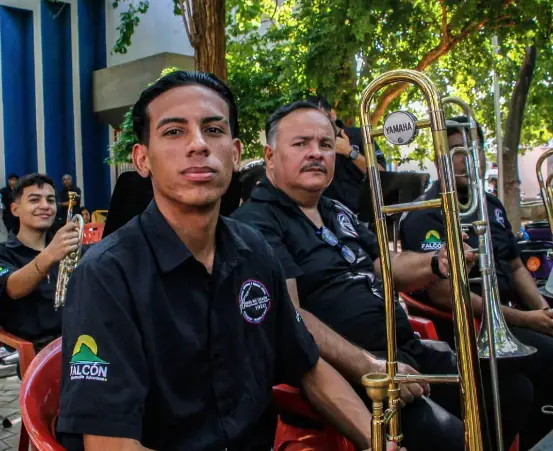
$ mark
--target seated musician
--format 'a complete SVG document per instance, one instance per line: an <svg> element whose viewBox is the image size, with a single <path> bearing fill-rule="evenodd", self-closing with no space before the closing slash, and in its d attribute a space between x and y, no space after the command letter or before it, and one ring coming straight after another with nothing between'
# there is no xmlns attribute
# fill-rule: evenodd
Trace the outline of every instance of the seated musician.
<svg viewBox="0 0 553 451"><path fill-rule="evenodd" d="M525 445L522 449L527 449L541 437L553 428L553 422L540 411L542 406L553 402L550 388L553 377L553 317L548 304L538 291L534 280L521 261L517 241L514 235L504 207L500 200L492 194L486 192L486 197L498 284L503 314L513 333L523 343L539 349L537 353L521 361L522 372L533 382L536 402L527 426L532 430L525 430L521 437ZM403 249L420 252L435 253L435 249L441 245L444 234L444 226L440 210L429 210L411 211L402 218L400 232ZM451 310L450 288L447 281L440 281L422 292L415 293L415 297L445 310ZM466 204L468 195L468 179L466 175L465 156L457 154L454 158L454 167L460 201ZM481 284L471 284L471 300L475 314L480 315L482 310ZM452 128L448 130L449 149L463 145L463 133L461 129ZM439 336L452 342L452 328L450 322L436 321ZM440 183L438 179L419 200L436 198L440 190ZM468 241L472 248L478 248L478 238L471 227ZM485 152L480 150L480 178L485 176ZM478 126L479 146L485 141L482 129ZM479 277L479 265L472 268L471 277ZM477 212L472 217L462 221L469 225L477 219ZM461 123L468 123L466 117L456 117L451 120ZM530 438L534 439L532 443L525 443ZM511 303L516 307L508 307L507 303Z"/></svg>
<svg viewBox="0 0 553 451"><path fill-rule="evenodd" d="M272 247L283 267L291 297L318 345L322 356L359 388L362 374L385 371L384 363L373 356L385 358L386 342L384 304L380 281L380 263L376 238L344 205L321 195L333 178L336 140L333 124L315 105L307 102L297 102L278 109L267 121L265 156L267 167L266 176L254 190L249 201L240 207L232 216L259 229ZM401 385L401 398L408 403L401 414L406 449L411 450L464 450L464 431L461 417L458 386L449 385L433 385L431 398L428 384ZM457 367L454 354L445 343L423 343L414 334L405 311L398 306L396 310L396 325L400 373L457 373ZM436 281L449 271L444 249L435 260L432 255L409 252L393 255L392 262L395 286L399 290L419 288ZM529 382L520 375L513 374L500 386L504 390L503 415L506 443L512 440L524 415L531 390Z"/></svg>
<svg viewBox="0 0 553 451"><path fill-rule="evenodd" d="M0 324L7 331L19 337L32 341L37 351L61 334L62 313L54 309L54 301L59 262L71 252L77 249L79 235L75 223L70 223L65 225L52 237L49 231L56 217L56 195L52 178L41 174L31 174L20 178L14 189L14 200L11 206L12 213L19 219L20 227L16 235L12 230L5 243L0 244Z"/></svg>
<svg viewBox="0 0 553 451"><path fill-rule="evenodd" d="M238 138L237 110L232 93L227 86L210 74L176 71L158 80L142 93L133 110L134 130L140 142L133 147L133 161L139 174L152 180L154 198L145 211L91 249L71 276L64 315L62 381L58 430L60 441L68 450L81 449L102 451L137 450L270 450L274 429L260 437L271 400L271 385L282 382L300 385L317 410L362 449L368 448L370 414L363 403L343 378L319 356L318 349L289 298L281 268L261 235L250 227L218 215L221 200L240 161L241 144Z"/></svg>

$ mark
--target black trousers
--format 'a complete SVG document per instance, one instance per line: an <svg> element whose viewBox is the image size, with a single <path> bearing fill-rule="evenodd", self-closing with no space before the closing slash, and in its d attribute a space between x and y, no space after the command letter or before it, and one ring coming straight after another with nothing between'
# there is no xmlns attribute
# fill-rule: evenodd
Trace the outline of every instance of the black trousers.
<svg viewBox="0 0 553 451"><path fill-rule="evenodd" d="M532 383L534 391L534 401L525 426L521 431L521 450L528 450L544 436L553 430L553 416L543 414L541 408L545 405L553 405L553 337L525 328L509 326L512 333L524 344L535 347L538 351L530 356L511 362L507 365L507 371L513 368L525 375ZM449 343L453 342L451 322L433 320L439 336Z"/></svg>
<svg viewBox="0 0 553 451"><path fill-rule="evenodd" d="M433 384L431 388L431 394L406 405L402 410L401 424L404 435L403 445L410 451L464 451L464 428L462 420L459 388L458 384ZM533 397L532 383L519 371L502 371L500 377L500 385L503 434L506 451L526 420L530 410ZM410 365L422 373L429 374L454 374L458 373L455 355L447 344L443 342L413 340L398 348L398 360ZM493 408L487 368L482 365L485 397L492 446L495 450L495 433L493 417ZM370 405L370 401L364 393L362 398ZM384 353L373 352L380 357L384 357Z"/></svg>

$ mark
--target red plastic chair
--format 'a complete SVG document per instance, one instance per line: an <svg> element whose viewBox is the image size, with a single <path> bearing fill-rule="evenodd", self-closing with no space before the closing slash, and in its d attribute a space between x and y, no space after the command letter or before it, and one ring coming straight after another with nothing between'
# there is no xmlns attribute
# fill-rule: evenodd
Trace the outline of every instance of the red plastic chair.
<svg viewBox="0 0 553 451"><path fill-rule="evenodd" d="M55 421L58 414L60 388L61 382L61 338L58 338L43 349L31 363L23 380L20 392L20 405L23 424L27 430L34 449L41 451L64 451L63 447L58 443L55 437Z"/></svg>
<svg viewBox="0 0 553 451"><path fill-rule="evenodd" d="M280 416L278 420L274 446L274 451L355 451L355 447L346 438L342 436L333 428L325 423L311 408L298 389L284 384L273 387L273 398L276 405L282 410L300 416L321 422L321 429L308 429L289 425L281 421Z"/></svg>
<svg viewBox="0 0 553 451"><path fill-rule="evenodd" d="M417 314L419 314L430 317L429 319L433 319L433 318L445 320L452 321L452 313L444 311L432 306L426 304L415 299L409 295L404 293L399 293L400 296L410 310L410 308L414 309ZM480 328L480 322L478 319L474 319L474 324L477 333Z"/></svg>
<svg viewBox="0 0 553 451"><path fill-rule="evenodd" d="M438 337L437 332L434 325L432 321L426 318L415 316L410 315L409 319L411 326L415 332L419 334L421 339L432 340L438 341Z"/></svg>
<svg viewBox="0 0 553 451"><path fill-rule="evenodd" d="M35 352L33 344L1 329L0 330L0 343L7 345L17 350L19 357L19 364L21 377L23 377L35 356ZM27 451L29 447L29 435L23 424L21 428L19 444L18 450L22 451Z"/></svg>
<svg viewBox="0 0 553 451"><path fill-rule="evenodd" d="M85 244L92 244L97 242L101 240L104 229L104 223L90 223L85 225L84 227L82 243Z"/></svg>

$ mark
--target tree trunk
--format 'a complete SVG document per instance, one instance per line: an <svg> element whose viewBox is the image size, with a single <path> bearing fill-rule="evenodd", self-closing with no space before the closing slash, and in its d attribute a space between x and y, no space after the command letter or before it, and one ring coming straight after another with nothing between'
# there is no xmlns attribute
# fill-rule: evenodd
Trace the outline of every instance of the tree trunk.
<svg viewBox="0 0 553 451"><path fill-rule="evenodd" d="M535 45L526 48L526 53L510 100L508 114L505 127L505 132L503 144L503 168L499 169L503 171L504 195L504 201L508 216L515 232L519 230L521 223L521 213L520 204L521 200L520 191L520 183L518 171L518 151L525 107L533 75L537 53Z"/></svg>
<svg viewBox="0 0 553 451"><path fill-rule="evenodd" d="M226 56L225 21L225 0L193 0L192 6L194 27L196 32L192 44L194 48L196 65L197 70L204 72L210 72L226 82L227 77Z"/></svg>

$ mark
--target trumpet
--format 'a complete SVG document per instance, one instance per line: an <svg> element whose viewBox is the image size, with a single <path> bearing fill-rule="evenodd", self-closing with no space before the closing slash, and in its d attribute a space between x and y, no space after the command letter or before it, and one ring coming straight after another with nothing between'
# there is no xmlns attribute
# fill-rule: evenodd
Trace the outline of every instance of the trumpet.
<svg viewBox="0 0 553 451"><path fill-rule="evenodd" d="M496 358L515 358L528 356L536 352L535 348L523 344L512 334L507 325L502 312L496 275L495 264L487 206L486 194L480 165L477 127L471 107L459 98L453 97L442 98L442 105L450 104L459 106L467 118L468 123L447 122L447 126L459 130L463 138L463 147L458 147L451 150L451 157L458 153L465 155L469 185L469 200L466 211L460 213L461 220L470 218L477 212L476 219L471 223L479 242L479 266L482 284L482 295L483 301L482 323L477 340L478 353L481 359L490 359L490 374L494 407L494 417L496 425L497 450L504 450L501 419L499 387Z"/></svg>
<svg viewBox="0 0 553 451"><path fill-rule="evenodd" d="M54 305L55 309L57 310L65 305L65 301L68 281L71 275L80 260L82 249L82 242L84 230L84 219L80 214L73 215L72 210L78 196L76 192L69 192L68 195L69 199L67 217L66 223L73 222L77 223L79 235L79 243L77 249L69 254L60 261L56 286Z"/></svg>
<svg viewBox="0 0 553 451"><path fill-rule="evenodd" d="M454 173L449 152L445 118L439 93L430 79L420 72L400 69L385 73L371 82L363 93L360 105L360 117L375 220L376 233L379 247L385 300L387 351L387 372L363 375L362 382L373 404L372 433L372 451L384 451L386 447L386 430L389 440L399 443L402 439L400 427L400 383L419 382L459 383L465 431L465 449L472 451L490 449L482 385L470 297L469 285L464 256L457 195L455 189ZM450 282L453 295L453 313L459 375L418 375L398 374L394 293L386 220L386 215L425 208L442 208L445 225L448 255L450 267ZM420 129L430 127L441 185L441 197L437 199L388 206L384 205L381 184L373 139L378 136L383 136L393 145L405 145L413 141ZM410 112L400 111L391 113L386 117L382 128L373 129L370 120L371 104L378 91L387 85L406 82L416 86L422 91L429 109L429 119L419 121Z"/></svg>
<svg viewBox="0 0 553 451"><path fill-rule="evenodd" d="M543 166L549 157L553 156L553 149L549 149L542 154L538 159L536 165L536 173L543 203L546 211L548 222L553 235L553 190L551 186L553 179L553 173L549 175L545 182L543 176Z"/></svg>

